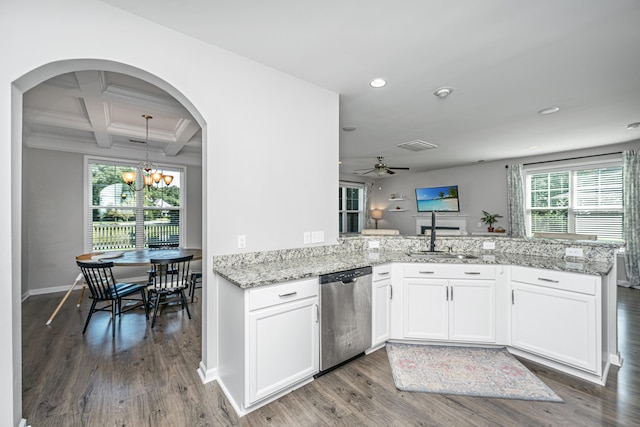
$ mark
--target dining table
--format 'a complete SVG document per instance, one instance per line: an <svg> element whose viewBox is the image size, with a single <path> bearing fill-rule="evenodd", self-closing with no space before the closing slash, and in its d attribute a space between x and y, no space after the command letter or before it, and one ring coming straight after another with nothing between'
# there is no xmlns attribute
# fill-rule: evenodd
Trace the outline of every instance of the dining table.
<svg viewBox="0 0 640 427"><path fill-rule="evenodd" d="M146 249L122 251L93 252L76 256L76 260L87 262L93 261L104 262L113 262L114 266L145 266L151 264L151 259L165 259L178 258L190 255L193 255L193 260L198 260L202 258L202 250L195 248L179 248Z"/></svg>
<svg viewBox="0 0 640 427"><path fill-rule="evenodd" d="M76 261L91 262L112 262L114 266L130 267L151 265L151 259L170 259L193 255L193 260L200 260L202 257L202 250L198 248L194 248L170 247L172 248L150 249L149 248L134 250L92 252L83 254L76 256ZM80 272L46 323L46 325L50 325L72 291L84 278ZM85 286L83 285L82 290L77 302L77 307L79 307L84 294Z"/></svg>

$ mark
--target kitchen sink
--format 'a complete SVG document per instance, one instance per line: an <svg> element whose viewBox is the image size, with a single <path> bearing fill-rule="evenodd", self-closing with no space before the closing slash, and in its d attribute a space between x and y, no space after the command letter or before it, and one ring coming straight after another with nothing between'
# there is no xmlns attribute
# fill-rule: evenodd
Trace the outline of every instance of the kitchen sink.
<svg viewBox="0 0 640 427"><path fill-rule="evenodd" d="M432 252L426 251L424 252L415 252L407 253L408 256L415 258L423 258L428 259L435 258L458 259L462 260L467 259L477 259L478 257L474 255L464 254L459 253L443 252L436 251Z"/></svg>

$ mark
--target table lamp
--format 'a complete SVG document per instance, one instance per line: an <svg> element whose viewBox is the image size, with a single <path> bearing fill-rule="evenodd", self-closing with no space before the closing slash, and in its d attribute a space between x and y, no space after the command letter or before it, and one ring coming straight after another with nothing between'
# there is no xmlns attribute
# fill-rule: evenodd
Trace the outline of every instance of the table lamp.
<svg viewBox="0 0 640 427"><path fill-rule="evenodd" d="M375 228L378 229L378 220L381 219L382 219L382 211L378 209L375 209L371 211L371 218L374 219L375 223Z"/></svg>

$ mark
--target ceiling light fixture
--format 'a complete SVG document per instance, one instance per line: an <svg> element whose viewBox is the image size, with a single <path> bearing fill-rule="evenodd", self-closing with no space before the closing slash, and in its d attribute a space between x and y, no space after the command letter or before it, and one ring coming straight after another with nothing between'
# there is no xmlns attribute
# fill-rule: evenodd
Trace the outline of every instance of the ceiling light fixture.
<svg viewBox="0 0 640 427"><path fill-rule="evenodd" d="M538 114L542 115L546 115L555 113L559 111L561 109L558 107L549 107L551 108L546 108L539 111L538 110Z"/></svg>
<svg viewBox="0 0 640 427"><path fill-rule="evenodd" d="M453 91L453 88L443 87L438 89L434 92L434 95L440 98L445 98L449 96Z"/></svg>
<svg viewBox="0 0 640 427"><path fill-rule="evenodd" d="M142 116L146 121L146 136L145 140L146 148L146 155L145 160L140 162L136 165L136 169L139 171L141 179L141 184L140 188L136 188L137 173L133 171L127 171L122 173L122 178L132 191L142 191L143 189L151 187L154 183L158 184L162 180L167 186L170 185L173 180L173 175L164 175L160 172L157 171L157 165L149 161L149 146L148 142L149 136L149 120L153 118L152 116L144 114Z"/></svg>
<svg viewBox="0 0 640 427"><path fill-rule="evenodd" d="M634 130L640 128L640 122L635 122L628 125L627 125L626 129L630 130Z"/></svg>
<svg viewBox="0 0 640 427"><path fill-rule="evenodd" d="M381 78L377 78L372 80L371 79L370 86L371 86L375 88L379 88L384 87L387 83L387 81L385 79Z"/></svg>

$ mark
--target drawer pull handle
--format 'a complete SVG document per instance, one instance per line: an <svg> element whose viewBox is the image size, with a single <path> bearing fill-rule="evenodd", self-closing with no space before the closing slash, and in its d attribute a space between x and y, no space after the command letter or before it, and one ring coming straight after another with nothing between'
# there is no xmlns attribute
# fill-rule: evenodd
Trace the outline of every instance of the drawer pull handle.
<svg viewBox="0 0 640 427"><path fill-rule="evenodd" d="M434 274L434 271L419 271L419 274Z"/></svg>
<svg viewBox="0 0 640 427"><path fill-rule="evenodd" d="M551 279L545 278L538 278L538 280L546 282L555 283L560 283L558 282L560 281Z"/></svg>
<svg viewBox="0 0 640 427"><path fill-rule="evenodd" d="M465 275L478 275L482 273L479 272L464 272Z"/></svg>
<svg viewBox="0 0 640 427"><path fill-rule="evenodd" d="M298 293L295 291L293 292L292 292L284 294L279 294L279 297L282 298L296 295Z"/></svg>
<svg viewBox="0 0 640 427"><path fill-rule="evenodd" d="M378 272L377 274L380 276L391 274L388 272Z"/></svg>

